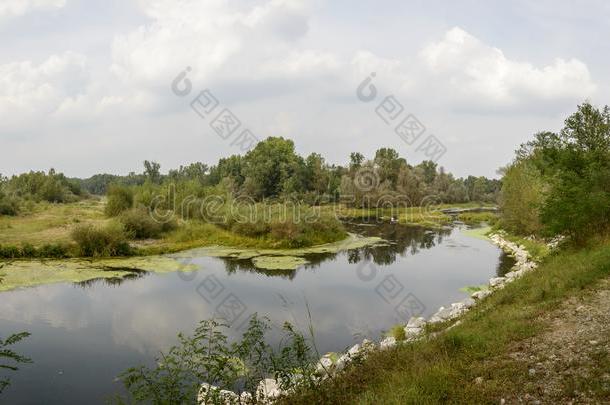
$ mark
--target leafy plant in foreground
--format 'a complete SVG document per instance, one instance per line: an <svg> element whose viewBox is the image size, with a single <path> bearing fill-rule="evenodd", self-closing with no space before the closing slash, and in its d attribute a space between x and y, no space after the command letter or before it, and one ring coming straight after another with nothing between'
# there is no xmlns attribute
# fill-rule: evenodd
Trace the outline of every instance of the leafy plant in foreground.
<svg viewBox="0 0 610 405"><path fill-rule="evenodd" d="M135 403L172 404L196 404L202 383L209 383L221 389L249 392L255 400L258 382L267 377L276 378L283 389L289 389L297 384L313 385L313 357L304 337L287 322L282 329L284 334L280 347L276 350L266 343L265 338L270 328L268 319L260 319L255 315L250 319L248 327L239 341L229 342L224 332L229 326L216 320L206 320L201 322L192 336L178 335L179 343L158 358L156 367L150 368L143 366L128 369L120 377L129 393L130 399ZM203 399L207 403L224 403L217 390L207 390ZM123 403L126 398L117 398L118 403Z"/></svg>
<svg viewBox="0 0 610 405"><path fill-rule="evenodd" d="M26 332L14 334L4 340L0 339L0 369L15 371L18 370L17 364L24 363L31 363L31 359L18 354L8 347L11 346L30 336L30 333ZM10 385L9 379L0 379L0 394ZM12 364L5 364L5 361L8 361Z"/></svg>

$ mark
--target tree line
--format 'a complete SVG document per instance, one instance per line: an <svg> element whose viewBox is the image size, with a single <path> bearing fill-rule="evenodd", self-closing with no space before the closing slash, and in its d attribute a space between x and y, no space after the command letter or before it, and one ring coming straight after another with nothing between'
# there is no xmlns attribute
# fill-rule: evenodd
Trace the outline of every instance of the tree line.
<svg viewBox="0 0 610 405"><path fill-rule="evenodd" d="M410 164L392 148L381 148L369 159L359 152L351 153L347 165L330 164L317 152L304 157L296 153L294 141L280 137L269 137L245 155L234 155L220 159L215 165L210 166L200 161L171 170L166 174L162 174L158 163L145 160L143 173L132 173L126 176L99 174L86 179L73 179L82 189L92 194L105 194L110 185L138 186L186 183L202 188L219 189L234 196L247 197L255 201L291 199L314 205L330 202L341 202L343 197L348 197L342 201L350 205L363 207L376 205L380 197L396 202L418 205L428 196L433 196L444 203L458 203L472 201L495 202L501 186L500 180L471 176L459 179L432 161L425 161L415 165Z"/></svg>

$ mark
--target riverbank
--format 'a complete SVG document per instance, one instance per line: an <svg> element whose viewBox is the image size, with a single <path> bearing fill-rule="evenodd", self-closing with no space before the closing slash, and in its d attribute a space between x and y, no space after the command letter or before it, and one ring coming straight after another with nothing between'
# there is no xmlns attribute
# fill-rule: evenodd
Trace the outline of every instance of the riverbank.
<svg viewBox="0 0 610 405"><path fill-rule="evenodd" d="M307 256L314 254L332 254L347 250L372 246L385 242L380 237L365 237L349 233L346 238L340 241L305 248L291 249L268 249L240 248L221 246L210 246L183 251L172 255L161 255L115 258L83 259L85 258L40 260L27 260L23 259L0 262L0 292L41 285L65 282L79 283L97 279L115 280L119 282L125 278L136 277L145 273L162 273L197 270L197 266L190 264L192 257L215 257L239 260L249 260L255 268L262 270L279 271L292 271L301 266L308 264Z"/></svg>
<svg viewBox="0 0 610 405"><path fill-rule="evenodd" d="M82 256L72 238L72 233L75 228L89 225L102 228L115 221L104 215L105 202L100 199L90 199L72 203L62 204L41 203L32 205L29 211L18 216L0 216L0 259L37 258L78 258ZM282 240L265 237L254 237L236 233L214 224L193 220L179 222L177 228L153 239L130 240L131 256L146 256L173 253L200 247L213 246L226 246L248 249L280 249L287 248ZM403 207L393 211L386 209L360 209L328 205L319 208L320 215L348 220L390 221L393 215L398 223L436 228L449 225L456 220L471 224L494 223L498 215L494 212L476 212L483 205L475 203L439 205L425 207ZM327 232L323 229L317 229L303 241L305 247L340 241L348 235L344 231L331 229ZM459 212L452 214L442 211L456 208Z"/></svg>
<svg viewBox="0 0 610 405"><path fill-rule="evenodd" d="M120 220L106 217L104 213L105 203L103 199L89 199L72 203L60 204L42 203L32 204L28 211L16 216L0 216L0 259L41 258L76 258L83 257L71 235L76 228L89 226L101 229ZM163 233L156 238L130 240L129 256L146 256L173 253L199 247L219 245L251 249L279 249L293 247L288 241L299 240L298 247L309 247L343 240L347 235L338 222L332 223L332 219L321 217L319 221L302 222L298 225L303 229L298 229L294 226L284 226L278 235L252 236L252 229L246 229L241 233L226 229L219 224L207 223L200 220L176 221L175 229ZM300 236L299 232L307 233Z"/></svg>
<svg viewBox="0 0 610 405"><path fill-rule="evenodd" d="M457 221L472 225L478 225L482 223L486 223L491 225L496 223L498 218L498 213L495 206L478 202L468 202L470 203L447 204L431 204L419 207L404 207L400 206L393 208L359 208L337 207L336 212L341 219L366 221L383 220L390 221L392 217L398 223L406 225L421 226L432 228L438 228L449 225Z"/></svg>
<svg viewBox="0 0 610 405"><path fill-rule="evenodd" d="M541 373L531 359L515 356L516 352L527 352L527 343L533 340L544 341L553 320L559 318L567 303L595 300L595 288L610 275L610 240L596 240L582 249L567 248L544 258L536 271L527 272L513 282L506 283L463 315L458 323L445 330L452 323L442 322L426 330L427 338L371 353L363 364L349 368L324 382L314 391L305 390L295 393L283 402L292 404L307 403L440 403L499 403L504 399L510 403L544 401L550 403L559 403L578 400L584 392L589 403L609 401L610 395L607 379L608 352L603 350L580 350L587 353L581 357L586 364L580 367L585 373L564 374L556 378L559 389L547 387ZM596 340L594 346L607 347L607 335ZM565 355L557 358L565 358L570 350L568 345L562 349ZM573 343L577 344L583 339L575 338ZM587 379L583 375L599 376ZM602 331L588 333L600 335Z"/></svg>

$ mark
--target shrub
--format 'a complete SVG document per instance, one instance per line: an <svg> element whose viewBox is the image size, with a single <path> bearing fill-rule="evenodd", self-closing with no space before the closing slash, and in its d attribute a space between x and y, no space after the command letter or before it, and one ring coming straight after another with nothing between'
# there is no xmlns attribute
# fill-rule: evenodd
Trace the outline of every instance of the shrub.
<svg viewBox="0 0 610 405"><path fill-rule="evenodd" d="M398 325L393 326L390 330L387 335L396 339L396 341L402 341L406 339L406 334L403 325L398 324Z"/></svg>
<svg viewBox="0 0 610 405"><path fill-rule="evenodd" d="M132 190L130 188L123 186L114 185L109 188L107 195L107 203L105 209L105 214L110 217L118 216L120 214L124 211L130 209L133 205L134 198Z"/></svg>
<svg viewBox="0 0 610 405"><path fill-rule="evenodd" d="M28 243L25 243L21 248L21 257L35 257L39 254L38 253L37 249L32 245Z"/></svg>
<svg viewBox="0 0 610 405"><path fill-rule="evenodd" d="M11 245L4 246L0 245L0 256L1 258L10 259L20 258L21 256L21 250L17 246Z"/></svg>
<svg viewBox="0 0 610 405"><path fill-rule="evenodd" d="M131 233L136 239L157 238L164 232L170 231L177 228L175 220L164 222L159 222L154 220L145 209L139 208L141 209L133 209L123 212L118 219L124 224L126 230Z"/></svg>
<svg viewBox="0 0 610 405"><path fill-rule="evenodd" d="M111 223L103 227L95 227L91 225L81 225L74 229L72 233L72 238L77 244L81 255L87 257L114 256L124 256L130 254L130 248L128 242L129 235L122 224L118 223Z"/></svg>
<svg viewBox="0 0 610 405"><path fill-rule="evenodd" d="M64 245L58 244L46 244L39 248L38 247L37 256L43 258L63 258L68 257L68 247Z"/></svg>
<svg viewBox="0 0 610 405"><path fill-rule="evenodd" d="M12 197L4 196L0 194L0 215L14 216L18 214L20 209L19 199Z"/></svg>

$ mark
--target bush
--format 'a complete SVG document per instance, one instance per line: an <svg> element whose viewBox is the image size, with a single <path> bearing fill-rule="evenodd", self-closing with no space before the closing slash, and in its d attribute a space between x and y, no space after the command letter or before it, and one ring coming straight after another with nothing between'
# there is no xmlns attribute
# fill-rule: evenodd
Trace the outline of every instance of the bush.
<svg viewBox="0 0 610 405"><path fill-rule="evenodd" d="M122 224L118 223L111 223L104 227L95 227L91 225L83 225L79 226L73 230L72 235L73 240L77 243L80 255L87 257L118 256L130 255L131 250L128 243L129 235Z"/></svg>
<svg viewBox="0 0 610 405"><path fill-rule="evenodd" d="M158 222L153 219L145 209L132 209L122 213L118 219L124 224L126 230L132 234L136 239L157 238L164 232L170 231L177 228L177 223L173 220L166 222Z"/></svg>
<svg viewBox="0 0 610 405"><path fill-rule="evenodd" d="M117 216L123 212L131 208L133 205L134 198L132 190L130 188L123 186L114 185L109 188L107 195L108 200L105 209L105 214L110 217Z"/></svg>
<svg viewBox="0 0 610 405"><path fill-rule="evenodd" d="M11 245L4 246L0 245L0 258L9 259L21 258L21 250L17 246Z"/></svg>
<svg viewBox="0 0 610 405"><path fill-rule="evenodd" d="M19 199L13 197L3 196L0 193L0 215L14 216L18 214L20 209Z"/></svg>
<svg viewBox="0 0 610 405"><path fill-rule="evenodd" d="M39 248L36 255L42 258L64 258L69 256L68 251L68 247L64 245L58 244L46 244Z"/></svg>

